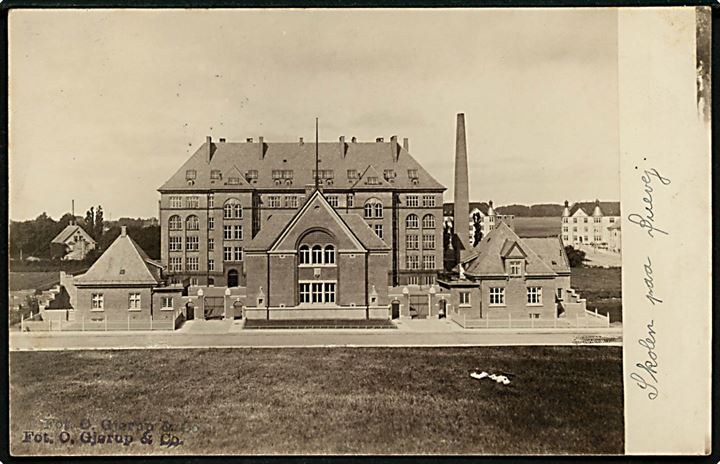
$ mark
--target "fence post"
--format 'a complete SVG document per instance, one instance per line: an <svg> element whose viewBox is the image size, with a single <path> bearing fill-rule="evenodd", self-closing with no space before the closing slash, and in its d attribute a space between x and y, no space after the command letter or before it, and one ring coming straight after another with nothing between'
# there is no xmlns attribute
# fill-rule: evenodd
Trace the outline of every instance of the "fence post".
<svg viewBox="0 0 720 464"><path fill-rule="evenodd" d="M129 332L130 329L130 315L128 312L127 321L127 328Z"/></svg>
<svg viewBox="0 0 720 464"><path fill-rule="evenodd" d="M512 323L511 314L512 313L508 312L508 328L512 328Z"/></svg>
<svg viewBox="0 0 720 464"><path fill-rule="evenodd" d="M576 314L576 328L580 328L579 321L579 314Z"/></svg>
<svg viewBox="0 0 720 464"><path fill-rule="evenodd" d="M151 312L150 317L150 329L152 332L153 326L153 316Z"/></svg>
<svg viewBox="0 0 720 464"><path fill-rule="evenodd" d="M85 332L84 331L85 326L84 321L84 315L85 314L81 315L81 331Z"/></svg>
<svg viewBox="0 0 720 464"><path fill-rule="evenodd" d="M105 331L107 331L107 316L105 313L104 318L104 323Z"/></svg>
<svg viewBox="0 0 720 464"><path fill-rule="evenodd" d="M24 330L24 316L21 312L21 332L25 331Z"/></svg>
<svg viewBox="0 0 720 464"><path fill-rule="evenodd" d="M557 328L557 322L558 318L556 316L554 319L554 328Z"/></svg>

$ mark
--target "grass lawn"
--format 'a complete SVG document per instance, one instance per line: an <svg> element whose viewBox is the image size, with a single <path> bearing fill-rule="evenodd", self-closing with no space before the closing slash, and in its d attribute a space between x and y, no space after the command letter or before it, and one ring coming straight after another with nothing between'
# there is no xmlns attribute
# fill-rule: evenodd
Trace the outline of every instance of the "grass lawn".
<svg viewBox="0 0 720 464"><path fill-rule="evenodd" d="M59 271L55 271L51 272L9 272L9 291L32 289L46 290L52 287L56 284L60 282L60 275Z"/></svg>
<svg viewBox="0 0 720 464"><path fill-rule="evenodd" d="M426 453L622 453L624 435L621 348L614 347L519 347L419 348L204 349L43 352L14 352L10 353L11 449L14 454L88 454L165 454ZM173 448L139 444L141 434L131 432L135 440L130 446L79 444L81 419L88 419L99 433L103 419L117 422L148 421L160 429L161 420L176 425L183 445ZM23 431L40 430L41 420L49 417L65 421L75 445L23 443ZM476 369L509 375L512 382L507 386L488 380L470 379L469 372ZM51 436L57 437L60 429L51 429ZM159 440L161 431L153 431L155 441Z"/></svg>
<svg viewBox="0 0 720 464"><path fill-rule="evenodd" d="M515 217L514 222L515 232L521 237L537 237L558 236L561 232L561 217Z"/></svg>
<svg viewBox="0 0 720 464"><path fill-rule="evenodd" d="M610 314L610 322L622 321L622 315L621 268L601 268L580 267L571 269L571 286L579 292L581 296L587 300L587 308L590 310L597 308L599 313Z"/></svg>

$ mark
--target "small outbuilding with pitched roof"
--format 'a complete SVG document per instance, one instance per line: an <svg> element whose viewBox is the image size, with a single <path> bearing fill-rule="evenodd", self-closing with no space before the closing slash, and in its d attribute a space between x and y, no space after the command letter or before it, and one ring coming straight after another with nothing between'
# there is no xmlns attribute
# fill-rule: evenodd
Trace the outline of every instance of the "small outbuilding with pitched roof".
<svg viewBox="0 0 720 464"><path fill-rule="evenodd" d="M85 258L90 251L96 248L97 243L85 230L73 221L71 221L51 242L51 247L55 256L59 256L64 260L81 260Z"/></svg>

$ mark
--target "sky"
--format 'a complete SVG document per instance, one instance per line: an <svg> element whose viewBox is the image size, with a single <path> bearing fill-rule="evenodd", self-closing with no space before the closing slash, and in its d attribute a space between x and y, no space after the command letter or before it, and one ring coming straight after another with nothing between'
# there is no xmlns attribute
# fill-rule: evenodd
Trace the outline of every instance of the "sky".
<svg viewBox="0 0 720 464"><path fill-rule="evenodd" d="M204 141L206 135L235 142L263 135L266 141L314 140L315 116L320 118L320 141L336 141L340 135L373 142L376 137L409 137L411 154L439 181L448 187L444 201L452 201L455 114L466 113L471 201L494 200L496 205L591 200L619 200L619 165L617 79L617 13L614 9L490 10L12 10L9 19L10 123L9 176L11 220L31 219L44 212L56 218L69 211L74 198L76 215L82 215L92 205L102 205L106 218L158 216L158 189Z"/></svg>

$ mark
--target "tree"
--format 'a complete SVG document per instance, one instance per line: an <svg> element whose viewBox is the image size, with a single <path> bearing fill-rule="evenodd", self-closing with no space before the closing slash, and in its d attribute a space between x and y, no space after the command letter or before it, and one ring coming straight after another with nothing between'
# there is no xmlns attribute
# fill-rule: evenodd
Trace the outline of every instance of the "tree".
<svg viewBox="0 0 720 464"><path fill-rule="evenodd" d="M570 267L582 267L586 254L584 251L576 249L570 245L566 245L565 248L565 252L568 258L569 263Z"/></svg>
<svg viewBox="0 0 720 464"><path fill-rule="evenodd" d="M95 215L94 208L92 207L86 212L85 223L85 229L88 234L94 238L95 238Z"/></svg>
<svg viewBox="0 0 720 464"><path fill-rule="evenodd" d="M453 227L451 223L447 222L444 224L443 233L443 245L445 249L449 249L451 242L452 244Z"/></svg>
<svg viewBox="0 0 720 464"><path fill-rule="evenodd" d="M473 247L477 246L480 241L481 241L483 236L482 231L482 218L479 212L472 215L474 232L473 239Z"/></svg>
<svg viewBox="0 0 720 464"><path fill-rule="evenodd" d="M104 225L103 220L103 213L102 206L99 204L95 213L94 224L94 229L95 233L94 238L99 241L103 234L103 229Z"/></svg>

